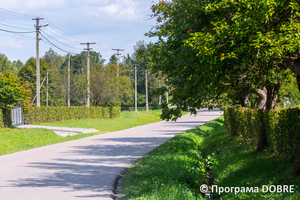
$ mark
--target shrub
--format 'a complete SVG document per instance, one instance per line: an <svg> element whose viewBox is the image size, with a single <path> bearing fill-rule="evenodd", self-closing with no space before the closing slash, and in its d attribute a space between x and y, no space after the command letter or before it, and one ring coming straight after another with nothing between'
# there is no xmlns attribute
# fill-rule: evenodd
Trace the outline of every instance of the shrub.
<svg viewBox="0 0 300 200"><path fill-rule="evenodd" d="M289 160L293 160L295 156L298 142L298 139L300 139L300 110L298 107L294 108L289 108L277 111L273 110L268 111L264 111L259 109L252 109L237 107L227 107L224 111L225 123L224 123L230 134L242 138L248 142L251 141L255 144L258 140L262 124L262 116L265 123L265 127L268 145L268 147L276 154Z"/></svg>
<svg viewBox="0 0 300 200"><path fill-rule="evenodd" d="M110 107L112 108L107 107L101 108L103 107L34 107L34 108L28 111L24 116L24 122L27 124L33 124L49 122L56 122L61 121L72 120L92 118L109 118L120 117L120 107Z"/></svg>

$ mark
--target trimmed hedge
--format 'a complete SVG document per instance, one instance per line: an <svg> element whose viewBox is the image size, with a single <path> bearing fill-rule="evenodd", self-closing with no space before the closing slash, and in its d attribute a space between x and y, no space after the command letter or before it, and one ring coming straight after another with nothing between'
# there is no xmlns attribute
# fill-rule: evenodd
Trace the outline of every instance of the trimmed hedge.
<svg viewBox="0 0 300 200"><path fill-rule="evenodd" d="M50 122L57 122L61 121L72 120L92 118L113 118L120 117L121 110L120 107L34 107L34 108L24 115L24 120L25 124L34 124Z"/></svg>
<svg viewBox="0 0 300 200"><path fill-rule="evenodd" d="M224 124L231 135L236 136L242 138L248 142L253 142L254 145L256 145L258 141L262 123L262 116L265 123L265 127L268 145L274 153L289 160L293 160L295 156L297 148L298 140L300 137L300 110L298 107L294 108L289 108L281 110L276 111L274 110L266 111L259 109L252 109L237 107L226 107L224 111L224 117L225 119Z"/></svg>

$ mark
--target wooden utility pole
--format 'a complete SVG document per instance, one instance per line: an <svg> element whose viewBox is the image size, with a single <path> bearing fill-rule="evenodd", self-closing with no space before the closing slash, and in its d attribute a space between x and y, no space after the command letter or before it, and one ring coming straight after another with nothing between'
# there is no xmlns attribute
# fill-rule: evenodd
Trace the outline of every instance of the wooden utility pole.
<svg viewBox="0 0 300 200"><path fill-rule="evenodd" d="M159 71L159 88L161 88L161 71ZM159 97L159 107L161 104L161 94Z"/></svg>
<svg viewBox="0 0 300 200"><path fill-rule="evenodd" d="M67 106L70 107L70 54L68 54L68 81L67 96Z"/></svg>
<svg viewBox="0 0 300 200"><path fill-rule="evenodd" d="M147 76L148 70L145 70L145 81L146 95L146 111L149 111L148 98L148 83Z"/></svg>
<svg viewBox="0 0 300 200"><path fill-rule="evenodd" d="M47 73L46 78L47 76L46 80L47 86L46 85L47 93L47 102L46 106L48 107L48 95L49 83L49 78L48 80L49 71L51 70L47 69Z"/></svg>
<svg viewBox="0 0 300 200"><path fill-rule="evenodd" d="M39 53L39 30L40 28L49 25L47 24L43 26L40 26L39 24L39 20L43 20L43 18L34 18L31 20L36 20L36 26L35 24L36 32L36 88L37 104L36 102L37 107L40 107L40 70Z"/></svg>
<svg viewBox="0 0 300 200"><path fill-rule="evenodd" d="M135 112L137 115L137 69L135 65Z"/></svg>
<svg viewBox="0 0 300 200"><path fill-rule="evenodd" d="M120 54L121 56L120 51L124 51L124 49L113 49L111 50L115 50L118 52L114 55L117 55L117 76L119 76L119 60L120 56L119 58Z"/></svg>
<svg viewBox="0 0 300 200"><path fill-rule="evenodd" d="M88 83L87 92L87 107L90 107L90 68L89 55L89 51L93 49L88 47L90 46L88 45L92 44L96 44L97 43L92 43L86 42L88 43L81 43L81 45L87 45L87 48L84 48L84 50L87 50L87 79Z"/></svg>

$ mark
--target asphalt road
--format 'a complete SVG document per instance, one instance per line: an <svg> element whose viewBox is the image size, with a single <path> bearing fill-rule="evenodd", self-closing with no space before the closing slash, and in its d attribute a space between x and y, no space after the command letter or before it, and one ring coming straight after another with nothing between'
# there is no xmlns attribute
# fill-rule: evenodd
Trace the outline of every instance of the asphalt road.
<svg viewBox="0 0 300 200"><path fill-rule="evenodd" d="M159 122L129 129L90 137L78 140L48 146L25 151L2 156L0 156L0 200L70 200L77 199L98 200L111 199L111 192L113 183L118 174L125 168L129 166L140 157L174 136L184 131L203 124L222 115L219 110L210 111L203 110L196 116L185 115L176 122Z"/></svg>

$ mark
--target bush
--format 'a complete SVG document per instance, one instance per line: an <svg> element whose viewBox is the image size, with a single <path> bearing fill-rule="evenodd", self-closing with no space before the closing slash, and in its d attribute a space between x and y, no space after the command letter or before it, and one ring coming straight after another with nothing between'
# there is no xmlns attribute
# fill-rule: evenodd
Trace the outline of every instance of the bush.
<svg viewBox="0 0 300 200"><path fill-rule="evenodd" d="M49 122L56 122L61 121L72 120L92 118L110 118L120 117L120 107L113 107L111 108L107 107L101 108L103 107L34 107L34 108L28 111L28 113L24 114L24 122L27 124L33 124Z"/></svg>
<svg viewBox="0 0 300 200"><path fill-rule="evenodd" d="M260 109L252 109L237 107L227 107L224 111L225 123L224 123L230 134L242 138L248 142L251 141L255 144L257 144L262 124L261 115L265 123L265 127L268 145L274 153L289 160L293 160L295 156L299 137L300 137L300 110L298 107L294 108L289 108L277 111L273 110L268 111L264 111Z"/></svg>

